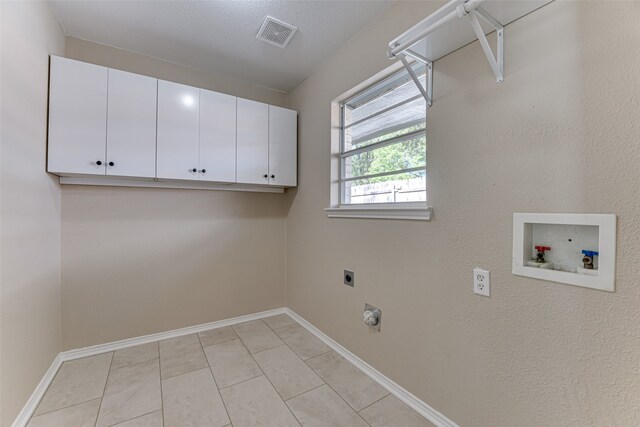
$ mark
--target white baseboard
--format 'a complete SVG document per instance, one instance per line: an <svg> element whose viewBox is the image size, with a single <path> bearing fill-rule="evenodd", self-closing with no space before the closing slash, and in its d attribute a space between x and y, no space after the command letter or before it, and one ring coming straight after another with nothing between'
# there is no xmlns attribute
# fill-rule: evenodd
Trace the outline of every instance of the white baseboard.
<svg viewBox="0 0 640 427"><path fill-rule="evenodd" d="M36 409L63 362L148 343L172 338L223 327L285 313L289 315L305 328L375 381L395 396L434 424L439 427L458 427L456 423L449 419L384 375L332 339L296 313L288 308L279 308L253 314L241 316L214 322L153 334L62 352L56 357L20 413L13 423L11 427L25 427Z"/></svg>
<svg viewBox="0 0 640 427"><path fill-rule="evenodd" d="M290 309L286 307L285 312L293 318L300 324L330 347L387 390L396 397L427 419L439 427L458 427L458 425L402 387L371 366L318 329L306 320Z"/></svg>
<svg viewBox="0 0 640 427"><path fill-rule="evenodd" d="M51 365L44 375L25 405L12 424L12 427L25 427L30 419L55 376L63 361L59 353L54 359Z"/></svg>
<svg viewBox="0 0 640 427"><path fill-rule="evenodd" d="M65 351L60 354L63 362L90 356L134 346L191 334L232 325L284 313L286 312L285 307L261 312L222 320L158 333L93 346Z"/></svg>

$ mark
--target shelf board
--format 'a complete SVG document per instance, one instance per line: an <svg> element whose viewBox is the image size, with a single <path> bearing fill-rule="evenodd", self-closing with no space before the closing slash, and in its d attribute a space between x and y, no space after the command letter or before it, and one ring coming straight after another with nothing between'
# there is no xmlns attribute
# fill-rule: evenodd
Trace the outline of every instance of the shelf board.
<svg viewBox="0 0 640 427"><path fill-rule="evenodd" d="M411 50L423 56L433 62L478 39L472 27L466 18L459 18L447 23L412 46ZM504 26L528 14L553 1L554 0L524 0L518 1L488 0L482 3L481 7ZM440 18L441 13L437 15L431 15L393 40L390 46L396 43L401 44L431 25ZM485 35L495 30L485 22L480 20Z"/></svg>

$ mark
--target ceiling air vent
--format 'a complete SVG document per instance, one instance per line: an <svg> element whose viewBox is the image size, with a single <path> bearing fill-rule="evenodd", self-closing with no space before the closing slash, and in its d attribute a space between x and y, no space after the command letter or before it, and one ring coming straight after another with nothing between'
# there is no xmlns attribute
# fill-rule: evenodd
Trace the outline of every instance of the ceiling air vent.
<svg viewBox="0 0 640 427"><path fill-rule="evenodd" d="M281 21L270 16L267 16L260 29L256 37L257 38L273 45L283 48L287 45L297 30L297 27L294 26Z"/></svg>

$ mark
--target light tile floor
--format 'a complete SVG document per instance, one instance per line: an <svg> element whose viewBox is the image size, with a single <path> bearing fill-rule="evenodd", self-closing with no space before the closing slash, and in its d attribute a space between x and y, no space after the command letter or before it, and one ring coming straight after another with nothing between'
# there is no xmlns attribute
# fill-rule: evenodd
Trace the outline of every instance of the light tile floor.
<svg viewBox="0 0 640 427"><path fill-rule="evenodd" d="M267 318L66 362L61 367L27 427L186 427L301 426L392 427L433 426L429 422L389 393L285 314Z"/></svg>

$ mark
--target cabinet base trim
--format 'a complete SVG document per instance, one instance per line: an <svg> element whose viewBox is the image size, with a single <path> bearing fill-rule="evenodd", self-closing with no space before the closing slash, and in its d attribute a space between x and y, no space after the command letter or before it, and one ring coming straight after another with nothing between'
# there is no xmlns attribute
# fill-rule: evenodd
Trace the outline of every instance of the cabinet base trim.
<svg viewBox="0 0 640 427"><path fill-rule="evenodd" d="M67 185L113 186L118 187L132 187L153 188L176 189L206 190L225 191L255 192L270 193L283 193L285 188L279 187L268 187L255 185L239 184L225 184L202 182L193 182L187 181L183 182L177 181L144 181L121 179L89 178L83 177L71 177L61 176L59 178L60 184Z"/></svg>

